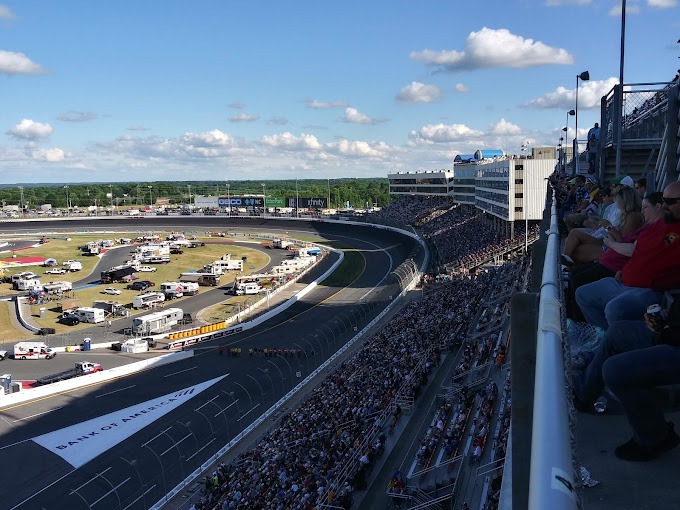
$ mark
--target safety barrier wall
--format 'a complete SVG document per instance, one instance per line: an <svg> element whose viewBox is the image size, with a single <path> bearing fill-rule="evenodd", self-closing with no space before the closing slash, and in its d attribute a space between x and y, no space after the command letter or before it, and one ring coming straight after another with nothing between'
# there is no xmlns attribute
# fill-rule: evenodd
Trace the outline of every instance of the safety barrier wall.
<svg viewBox="0 0 680 510"><path fill-rule="evenodd" d="M30 324L24 319L22 311L22 303L27 299L23 297L17 297L15 300L15 304L17 317L22 326L27 329L34 333L38 333L41 330Z"/></svg>
<svg viewBox="0 0 680 510"><path fill-rule="evenodd" d="M185 359L193 356L194 351L184 351L164 355L154 358L137 362L122 366L104 370L96 373L73 378L55 383L4 395L0 395L0 408L42 397L114 379L147 369L164 365Z"/></svg>

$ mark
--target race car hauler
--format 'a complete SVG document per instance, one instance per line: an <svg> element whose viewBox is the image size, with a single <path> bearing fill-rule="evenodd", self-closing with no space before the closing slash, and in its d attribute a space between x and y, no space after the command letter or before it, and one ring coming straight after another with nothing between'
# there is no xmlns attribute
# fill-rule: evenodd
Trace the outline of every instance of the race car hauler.
<svg viewBox="0 0 680 510"><path fill-rule="evenodd" d="M94 324L104 322L105 320L105 312L102 308L86 307L81 307L76 309L73 313L79 320L81 322L90 323Z"/></svg>
<svg viewBox="0 0 680 510"><path fill-rule="evenodd" d="M28 359L53 359L57 354L43 342L35 342L27 341L25 342L19 342L14 345L14 360L19 359L23 360Z"/></svg>
<svg viewBox="0 0 680 510"><path fill-rule="evenodd" d="M39 378L36 382L39 384L48 384L84 375L95 373L104 370L100 364L86 361L82 361L80 362L76 362L75 367L71 369Z"/></svg>
<svg viewBox="0 0 680 510"><path fill-rule="evenodd" d="M148 292L134 297L132 302L133 308L137 309L141 308L148 307L161 303L165 301L165 294L158 292Z"/></svg>
<svg viewBox="0 0 680 510"><path fill-rule="evenodd" d="M151 335L166 332L179 323L183 318L184 314L182 309L178 308L167 308L167 309L138 317L133 318L132 327L133 334L138 335Z"/></svg>

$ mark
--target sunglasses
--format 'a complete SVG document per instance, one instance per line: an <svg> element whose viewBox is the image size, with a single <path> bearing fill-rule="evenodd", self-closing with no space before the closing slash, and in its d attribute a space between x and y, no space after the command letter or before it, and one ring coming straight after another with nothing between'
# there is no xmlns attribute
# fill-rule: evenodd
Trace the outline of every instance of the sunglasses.
<svg viewBox="0 0 680 510"><path fill-rule="evenodd" d="M663 202L668 205L674 205L680 202L680 197L662 197Z"/></svg>

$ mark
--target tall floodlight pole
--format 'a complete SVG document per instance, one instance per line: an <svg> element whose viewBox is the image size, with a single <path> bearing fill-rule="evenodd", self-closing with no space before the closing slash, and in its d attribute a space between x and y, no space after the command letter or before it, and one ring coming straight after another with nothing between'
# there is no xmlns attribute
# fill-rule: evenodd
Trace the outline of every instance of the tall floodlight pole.
<svg viewBox="0 0 680 510"><path fill-rule="evenodd" d="M187 185L188 191L188 204L190 208L191 206L191 185Z"/></svg>
<svg viewBox="0 0 680 510"><path fill-rule="evenodd" d="M111 214L112 216L114 211L113 198L112 185L109 185L110 193L109 191L110 196Z"/></svg>
<svg viewBox="0 0 680 510"><path fill-rule="evenodd" d="M24 206L24 187L22 186L18 186L18 188L20 191L20 204L22 212L23 214Z"/></svg>
<svg viewBox="0 0 680 510"><path fill-rule="evenodd" d="M231 206L230 187L230 183L226 183L227 189L228 209L228 216L230 219L231 215Z"/></svg>
<svg viewBox="0 0 680 510"><path fill-rule="evenodd" d="M524 207L523 207L525 219L525 253L528 253L528 227L529 205L529 188L528 159L528 153L530 142L526 141L521 147L521 152L525 153L523 165L523 183L524 187L523 194Z"/></svg>
<svg viewBox="0 0 680 510"><path fill-rule="evenodd" d="M67 216L70 216L70 212L69 193L69 187L70 186L66 185L64 187L66 195L66 200Z"/></svg>
<svg viewBox="0 0 680 510"><path fill-rule="evenodd" d="M266 216L266 184L264 183L262 184L261 184L263 191L263 216Z"/></svg>
<svg viewBox="0 0 680 510"><path fill-rule="evenodd" d="M620 37L620 64L619 85L617 93L618 99L618 108L616 114L616 119L618 124L616 132L617 133L616 148L616 176L619 176L621 172L621 160L622 154L621 149L622 133L623 101L624 71L625 34L626 10L626 0L622 0L621 36Z"/></svg>
<svg viewBox="0 0 680 510"><path fill-rule="evenodd" d="M149 185L148 187L150 195L150 207L153 211L153 206L152 189L152 185Z"/></svg>
<svg viewBox="0 0 680 510"><path fill-rule="evenodd" d="M296 196L295 209L296 217L299 218L299 196L298 179L296 179Z"/></svg>
<svg viewBox="0 0 680 510"><path fill-rule="evenodd" d="M330 187L330 180L328 177L328 188L327 186L328 192L328 197L327 208L329 209L331 208L331 204Z"/></svg>
<svg viewBox="0 0 680 510"><path fill-rule="evenodd" d="M584 71L576 76L576 86L575 109L575 132L574 143L575 173L578 174L580 166L579 161L578 136L578 99L579 79L582 81L587 81L590 79L588 71Z"/></svg>

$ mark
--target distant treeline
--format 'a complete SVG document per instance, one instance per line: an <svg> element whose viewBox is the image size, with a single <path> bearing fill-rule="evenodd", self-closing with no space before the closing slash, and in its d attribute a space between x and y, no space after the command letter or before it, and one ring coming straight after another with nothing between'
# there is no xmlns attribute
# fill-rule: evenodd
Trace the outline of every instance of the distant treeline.
<svg viewBox="0 0 680 510"><path fill-rule="evenodd" d="M105 183L8 186L0 187L0 200L3 205L17 205L32 209L43 204L50 204L54 207L67 207L67 199L71 207L85 208L89 206L142 206L156 203L160 199L167 199L170 204L185 204L193 200L195 195L256 195L266 193L267 197L295 197L297 192L300 197L330 197L330 203L333 208L344 207L348 200L352 207L378 206L383 208L391 201L386 178L347 179L339 179L268 181L187 182Z"/></svg>

